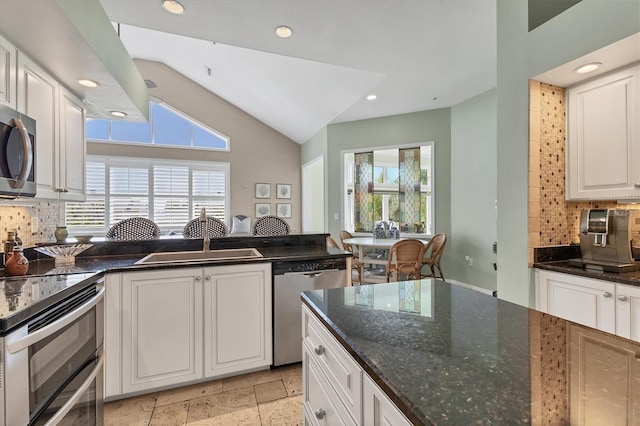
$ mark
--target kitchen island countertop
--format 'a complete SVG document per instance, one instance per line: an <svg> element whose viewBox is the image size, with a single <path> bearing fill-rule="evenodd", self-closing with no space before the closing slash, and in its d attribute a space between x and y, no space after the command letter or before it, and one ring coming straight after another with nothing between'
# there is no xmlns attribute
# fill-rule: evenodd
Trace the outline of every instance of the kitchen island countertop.
<svg viewBox="0 0 640 426"><path fill-rule="evenodd" d="M529 424L534 423L567 424L572 422L571 394L578 394L577 377L588 373L592 391L582 398L587 403L604 396L608 409L623 413L634 408L625 401L606 397L610 383L628 383L622 372L601 374L592 370L594 364L583 366L569 355L583 349L580 336L589 335L589 341L613 341L625 346L631 368L635 368L634 355L640 352L640 344L566 321L559 318L488 296L479 292L437 280L422 280L303 292L302 299L338 341L413 424L459 425L464 424ZM633 386L631 392L639 392Z"/></svg>

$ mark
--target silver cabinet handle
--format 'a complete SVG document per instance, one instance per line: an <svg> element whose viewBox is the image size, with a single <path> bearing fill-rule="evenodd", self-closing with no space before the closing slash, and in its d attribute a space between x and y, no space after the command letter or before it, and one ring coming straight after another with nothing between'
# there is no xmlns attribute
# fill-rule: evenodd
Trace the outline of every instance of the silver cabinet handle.
<svg viewBox="0 0 640 426"><path fill-rule="evenodd" d="M314 413L316 418L316 419L321 420L326 416L326 411L321 408L317 408Z"/></svg>
<svg viewBox="0 0 640 426"><path fill-rule="evenodd" d="M635 183L634 186L636 189L640 189L640 183Z"/></svg>
<svg viewBox="0 0 640 426"><path fill-rule="evenodd" d="M202 277L200 276L196 276L193 278L197 281L201 281Z"/></svg>
<svg viewBox="0 0 640 426"><path fill-rule="evenodd" d="M325 350L323 346L321 345L319 345L314 348L314 353L315 351L316 355L320 355L324 354Z"/></svg>
<svg viewBox="0 0 640 426"><path fill-rule="evenodd" d="M613 295L610 292L606 291L605 290L602 294L605 298L609 298Z"/></svg>
<svg viewBox="0 0 640 426"><path fill-rule="evenodd" d="M205 278L205 280L210 281L211 279L211 275L206 275Z"/></svg>
<svg viewBox="0 0 640 426"><path fill-rule="evenodd" d="M10 180L10 185L14 188L22 188L31 171L33 164L33 154L30 140L28 132L22 121L18 118L14 118L13 121L20 134L24 151L24 155L22 165L19 176L14 180Z"/></svg>
<svg viewBox="0 0 640 426"><path fill-rule="evenodd" d="M619 295L618 298L618 300L623 301L627 301L628 299L629 298L625 295Z"/></svg>

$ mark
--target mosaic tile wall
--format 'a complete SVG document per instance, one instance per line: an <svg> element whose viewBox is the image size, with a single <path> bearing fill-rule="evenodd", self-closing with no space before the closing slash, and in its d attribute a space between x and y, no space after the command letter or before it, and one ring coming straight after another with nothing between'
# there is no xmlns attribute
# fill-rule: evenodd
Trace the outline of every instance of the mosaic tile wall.
<svg viewBox="0 0 640 426"><path fill-rule="evenodd" d="M621 205L611 201L567 202L565 198L565 160L566 126L565 89L531 80L530 84L529 169L529 263L533 264L533 247L539 247L579 243L579 219L581 210L591 208L640 208L636 205Z"/></svg>
<svg viewBox="0 0 640 426"><path fill-rule="evenodd" d="M19 206L11 205L0 205L0 238L3 242L6 239L7 231L16 229L23 242L23 247L31 247L40 242L55 242L54 232L56 227L59 223L59 211L62 205L54 202L49 203L43 202L30 205ZM38 228L35 232L32 228L32 217L38 217Z"/></svg>

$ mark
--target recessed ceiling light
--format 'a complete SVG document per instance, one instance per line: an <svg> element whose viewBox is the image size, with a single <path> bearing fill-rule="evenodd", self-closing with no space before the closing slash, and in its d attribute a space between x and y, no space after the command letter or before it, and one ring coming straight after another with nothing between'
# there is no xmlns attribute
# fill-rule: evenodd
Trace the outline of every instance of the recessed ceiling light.
<svg viewBox="0 0 640 426"><path fill-rule="evenodd" d="M370 94L366 96L366 99L369 101L373 101L377 99L377 95L373 94Z"/></svg>
<svg viewBox="0 0 640 426"><path fill-rule="evenodd" d="M169 12L173 14L181 15L185 12L185 8L182 4L175 0L163 0L162 3L162 7Z"/></svg>
<svg viewBox="0 0 640 426"><path fill-rule="evenodd" d="M90 88L94 88L99 86L99 83L93 80L87 79L78 79L78 83L82 86Z"/></svg>
<svg viewBox="0 0 640 426"><path fill-rule="evenodd" d="M110 113L112 116L119 117L126 117L128 114L124 112L120 111L110 111Z"/></svg>
<svg viewBox="0 0 640 426"><path fill-rule="evenodd" d="M602 64L603 63L596 62L583 65L575 69L574 72L581 74L589 73L594 71L599 68Z"/></svg>
<svg viewBox="0 0 640 426"><path fill-rule="evenodd" d="M286 26L283 25L276 28L275 31L276 35L281 38L287 38L291 36L292 34L292 30L290 27Z"/></svg>

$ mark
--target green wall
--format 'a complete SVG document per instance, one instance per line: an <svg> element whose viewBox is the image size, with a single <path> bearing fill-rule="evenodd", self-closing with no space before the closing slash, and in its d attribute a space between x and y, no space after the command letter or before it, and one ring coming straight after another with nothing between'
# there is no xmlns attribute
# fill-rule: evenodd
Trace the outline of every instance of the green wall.
<svg viewBox="0 0 640 426"><path fill-rule="evenodd" d="M498 297L523 305L534 306L533 271L528 265L527 239L528 235L528 79L640 31L640 0L584 0L530 32L526 31L528 27L527 1L497 0L497 181L498 217Z"/></svg>
<svg viewBox="0 0 640 426"><path fill-rule="evenodd" d="M328 199L327 214L329 226L328 232L335 236L340 233L342 220L334 221L334 214L342 214L341 151L354 149L416 143L433 141L435 148L435 176L436 180L435 197L435 231L451 233L450 196L451 178L450 174L451 154L451 109L446 108L350 122L329 125L327 131L327 183ZM447 262L445 258L443 262L444 269ZM310 160L303 156L303 162Z"/></svg>
<svg viewBox="0 0 640 426"><path fill-rule="evenodd" d="M493 89L452 107L451 117L451 235L445 251L448 260L446 277L492 291L497 289L497 274L492 265L496 260L496 255L492 253L492 243L497 240L497 228L495 202L497 198L496 189L497 182L496 163L496 91ZM473 260L473 265L468 267L464 256L470 256Z"/></svg>

